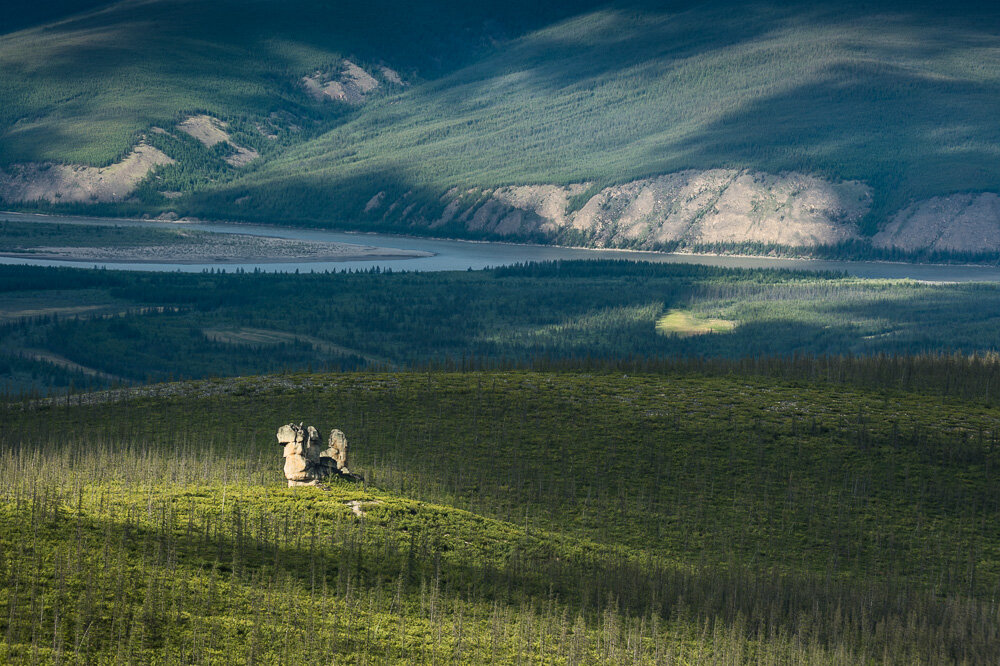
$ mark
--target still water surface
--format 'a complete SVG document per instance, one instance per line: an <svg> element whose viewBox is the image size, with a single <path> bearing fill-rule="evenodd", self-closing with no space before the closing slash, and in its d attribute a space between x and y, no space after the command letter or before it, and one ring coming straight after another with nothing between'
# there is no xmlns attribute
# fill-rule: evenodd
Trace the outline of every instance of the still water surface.
<svg viewBox="0 0 1000 666"><path fill-rule="evenodd" d="M725 267L836 271L863 278L906 278L937 282L1000 281L1000 266L937 265L855 261L838 261L695 255L649 252L585 249L503 243L429 239L404 236L291 228L273 226L211 223L184 223L182 227L215 233L233 233L303 240L327 241L432 252L435 256L409 259L385 260L294 262L261 262L248 258L247 263L208 263L202 264L101 262L95 266L126 270L199 272L211 269L281 272L364 270L377 266L395 271L437 271L479 269L530 261L585 259L623 259L684 264L697 264ZM40 216L0 212L0 220L26 221L30 220L92 225L149 226L156 223L126 220L104 220L95 218ZM0 264L91 267L95 263L27 258L0 257Z"/></svg>

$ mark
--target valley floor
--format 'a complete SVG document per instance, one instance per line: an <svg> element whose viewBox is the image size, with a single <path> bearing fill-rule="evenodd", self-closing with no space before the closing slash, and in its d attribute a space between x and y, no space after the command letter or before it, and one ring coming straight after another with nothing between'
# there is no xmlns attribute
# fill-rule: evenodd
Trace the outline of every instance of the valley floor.
<svg viewBox="0 0 1000 666"><path fill-rule="evenodd" d="M92 263L223 264L365 261L407 259L434 256L428 251L380 247L366 244L283 238L239 233L215 233L186 228L183 224L173 225L127 220L82 220L8 215L0 223L0 257Z"/></svg>

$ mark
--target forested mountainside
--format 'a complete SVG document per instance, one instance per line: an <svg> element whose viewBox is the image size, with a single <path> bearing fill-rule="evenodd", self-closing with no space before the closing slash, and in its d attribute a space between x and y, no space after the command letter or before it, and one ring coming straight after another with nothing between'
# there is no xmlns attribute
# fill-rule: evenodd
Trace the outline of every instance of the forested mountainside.
<svg viewBox="0 0 1000 666"><path fill-rule="evenodd" d="M1000 129L994 118L1000 93L1000 10L985 4L694 1L690 2L410 3L229 2L64 0L41 9L15 2L0 28L0 198L5 207L122 215L188 216L466 237L653 249L780 251L839 248L847 256L914 257L953 253L1000 257Z"/></svg>

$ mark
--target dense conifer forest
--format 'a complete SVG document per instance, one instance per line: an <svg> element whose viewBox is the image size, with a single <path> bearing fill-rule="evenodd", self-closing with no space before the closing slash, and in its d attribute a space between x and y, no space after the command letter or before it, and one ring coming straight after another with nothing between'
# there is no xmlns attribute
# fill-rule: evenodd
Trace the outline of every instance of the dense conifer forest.
<svg viewBox="0 0 1000 666"><path fill-rule="evenodd" d="M999 192L995 100L999 76L996 6L980 2L932 3L665 1L560 2L404 3L233 2L63 0L44 7L15 2L0 28L0 169L18 174L23 164L39 164L39 180L54 165L112 166L142 143L166 156L146 177L105 196L8 195L5 208L120 216L169 215L477 238L509 234L444 219L447 204L466 191L474 199L506 186L582 185L566 209L575 212L602 188L669 174L727 169L750 175L800 173L833 186L851 181L867 188L872 200L859 219L843 219L842 202L830 212L833 227L843 223L848 242L825 241L777 249L778 240L732 239L699 243L676 239L655 243L657 249L735 246L746 251L928 260L997 258L996 248L882 246L870 240L907 206L940 197ZM355 103L319 98L303 82L311 76L334 77L346 61L379 85ZM555 235L532 228L511 234L521 240L600 243L598 231L567 228ZM226 138L204 142L181 129L193 117L213 118ZM636 248L648 239L622 236L614 244ZM747 195L767 207L775 191ZM955 233L966 239L978 233L972 223ZM239 149L256 157L232 161Z"/></svg>
<svg viewBox="0 0 1000 666"><path fill-rule="evenodd" d="M79 388L175 379L268 373L276 371L478 365L541 367L553 363L639 361L653 364L696 359L767 360L782 366L792 357L869 357L880 354L975 354L988 359L1000 346L1000 288L990 284L931 284L908 281L872 281L827 274L629 262L583 261L533 264L481 271L429 273L383 271L298 274L233 273L169 274L0 266L0 302L9 313L0 325L2 374L10 391ZM725 324L720 331L704 325L714 320Z"/></svg>

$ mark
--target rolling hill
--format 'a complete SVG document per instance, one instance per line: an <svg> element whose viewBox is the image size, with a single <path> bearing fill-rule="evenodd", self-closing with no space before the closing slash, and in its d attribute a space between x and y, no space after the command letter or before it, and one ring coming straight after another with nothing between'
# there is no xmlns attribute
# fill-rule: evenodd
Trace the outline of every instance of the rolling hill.
<svg viewBox="0 0 1000 666"><path fill-rule="evenodd" d="M527 3L377 3L328 5L304 2L199 3L176 0L68 4L80 13L26 19L0 42L0 190L8 205L125 214L171 214L456 236L659 249L731 249L844 247L851 256L884 256L890 252L1000 252L1000 133L994 115L1000 92L1000 13L990 5L917 3L673 2L547 3L543 12ZM149 176L127 180L99 171L64 177L40 194L26 185L57 163L113 168L138 148L155 157ZM184 130L193 117L214 125L220 138L210 143Z"/></svg>
<svg viewBox="0 0 1000 666"><path fill-rule="evenodd" d="M767 380L747 375L593 372L529 372L304 374L173 384L40 402L0 403L0 544L1 658L12 661L255 663L748 663L995 663L998 657L997 406L894 390L837 386L807 379ZM334 481L328 489L285 487L274 430L291 419L348 432L355 470L365 474L366 486Z"/></svg>

